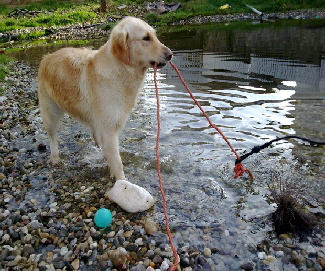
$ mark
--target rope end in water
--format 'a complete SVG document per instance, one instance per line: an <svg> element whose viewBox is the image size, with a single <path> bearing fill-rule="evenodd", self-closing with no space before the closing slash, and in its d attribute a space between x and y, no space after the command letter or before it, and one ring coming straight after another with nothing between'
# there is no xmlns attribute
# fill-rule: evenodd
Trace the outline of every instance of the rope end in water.
<svg viewBox="0 0 325 271"><path fill-rule="evenodd" d="M243 163L237 163L234 168L235 175L234 176L235 179L239 177L243 176L243 175L246 171L249 175L250 179L254 179L254 178L250 170L243 168L245 167L241 164Z"/></svg>

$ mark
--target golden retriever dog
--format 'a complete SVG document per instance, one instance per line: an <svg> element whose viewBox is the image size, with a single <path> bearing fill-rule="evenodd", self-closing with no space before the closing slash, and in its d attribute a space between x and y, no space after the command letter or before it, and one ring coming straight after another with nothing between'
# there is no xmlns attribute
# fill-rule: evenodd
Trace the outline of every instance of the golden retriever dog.
<svg viewBox="0 0 325 271"><path fill-rule="evenodd" d="M44 126L50 137L51 161L55 163L59 162L58 138L57 134L61 117L66 112L71 116L90 127L95 143L100 146L109 166L111 171L117 180L124 180L125 176L119 150L119 144L118 140L119 132L124 125L131 110L135 105L140 91L143 85L148 68L156 66L160 68L166 65L173 55L170 49L158 40L155 30L145 22L133 17L126 17L113 28L107 42L97 50L74 48L65 48L44 56L40 64L38 76L38 90L40 110Z"/></svg>

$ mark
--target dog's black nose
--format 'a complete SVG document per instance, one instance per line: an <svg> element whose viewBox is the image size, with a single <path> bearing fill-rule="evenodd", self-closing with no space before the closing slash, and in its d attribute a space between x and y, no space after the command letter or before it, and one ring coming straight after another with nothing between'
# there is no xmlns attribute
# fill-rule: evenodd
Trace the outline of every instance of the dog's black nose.
<svg viewBox="0 0 325 271"><path fill-rule="evenodd" d="M170 49L166 49L165 55L165 59L168 61L170 61L172 59L173 55L172 51Z"/></svg>

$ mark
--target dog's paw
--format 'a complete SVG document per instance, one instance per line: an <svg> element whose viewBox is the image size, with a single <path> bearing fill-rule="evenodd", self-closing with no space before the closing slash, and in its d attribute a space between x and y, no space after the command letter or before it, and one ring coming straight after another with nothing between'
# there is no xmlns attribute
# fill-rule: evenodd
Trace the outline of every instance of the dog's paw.
<svg viewBox="0 0 325 271"><path fill-rule="evenodd" d="M50 164L55 165L59 165L61 161L59 156L51 156L50 161L49 159Z"/></svg>

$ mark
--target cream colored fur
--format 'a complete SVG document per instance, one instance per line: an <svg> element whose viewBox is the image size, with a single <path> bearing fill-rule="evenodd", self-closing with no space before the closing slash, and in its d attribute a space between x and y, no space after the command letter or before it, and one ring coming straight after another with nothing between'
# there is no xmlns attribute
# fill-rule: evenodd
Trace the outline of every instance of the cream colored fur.
<svg viewBox="0 0 325 271"><path fill-rule="evenodd" d="M135 106L139 92L142 87L147 69L154 66L163 67L172 57L172 52L159 41L153 28L143 21L132 17L126 17L113 28L109 40L98 50L70 48L63 48L52 54L45 55L40 64L38 79L38 85L39 103L44 126L50 137L51 159L53 163L57 163L59 159L58 141L57 134L60 119L65 112L90 127L95 141L101 148L110 168L116 179L121 180L125 179L122 162L120 157L118 139L119 132L124 125L131 110Z"/></svg>

